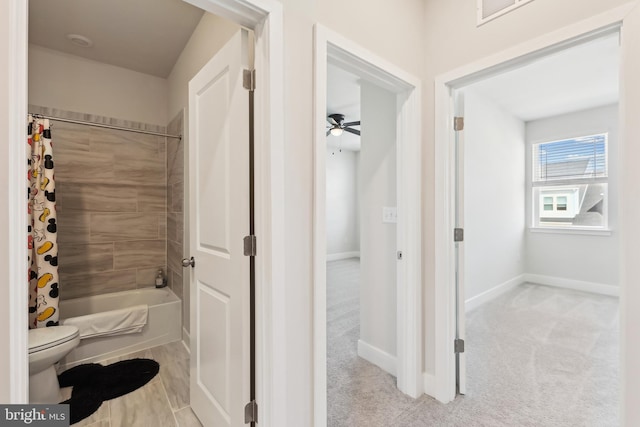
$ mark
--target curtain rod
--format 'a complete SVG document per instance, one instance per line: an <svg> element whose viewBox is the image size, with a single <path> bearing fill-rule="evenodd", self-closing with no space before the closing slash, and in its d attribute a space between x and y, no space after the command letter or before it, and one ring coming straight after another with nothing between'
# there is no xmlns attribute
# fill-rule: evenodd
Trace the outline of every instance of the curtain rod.
<svg viewBox="0 0 640 427"><path fill-rule="evenodd" d="M76 120L57 117L44 115L40 114L32 114L30 113L32 117L39 118L48 119L52 120L83 125L98 127L131 132L146 134L165 137L172 138L182 139L182 135L177 135L162 133L130 128L116 126L92 122L86 121Z"/></svg>

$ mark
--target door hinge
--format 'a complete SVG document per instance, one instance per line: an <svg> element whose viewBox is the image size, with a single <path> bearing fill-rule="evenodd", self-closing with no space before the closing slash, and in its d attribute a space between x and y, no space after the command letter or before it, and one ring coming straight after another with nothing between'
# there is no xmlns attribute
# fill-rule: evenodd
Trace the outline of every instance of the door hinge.
<svg viewBox="0 0 640 427"><path fill-rule="evenodd" d="M252 399L252 401L246 404L245 407L245 424L253 423L257 423L258 421L258 406L256 401Z"/></svg>
<svg viewBox="0 0 640 427"><path fill-rule="evenodd" d="M254 91L255 89L255 69L251 70L246 69L244 70L243 71L243 87L248 90L250 91Z"/></svg>
<svg viewBox="0 0 640 427"><path fill-rule="evenodd" d="M456 131L460 131L464 130L464 117L454 117L454 130Z"/></svg>
<svg viewBox="0 0 640 427"><path fill-rule="evenodd" d="M255 235L247 235L249 236L245 236L243 240L244 244L244 255L247 256L256 256L257 248L257 239Z"/></svg>
<svg viewBox="0 0 640 427"><path fill-rule="evenodd" d="M464 353L464 340L460 339L455 339L454 342L454 353Z"/></svg>
<svg viewBox="0 0 640 427"><path fill-rule="evenodd" d="M464 240L464 229L462 228L455 228L454 231L454 242L463 242Z"/></svg>

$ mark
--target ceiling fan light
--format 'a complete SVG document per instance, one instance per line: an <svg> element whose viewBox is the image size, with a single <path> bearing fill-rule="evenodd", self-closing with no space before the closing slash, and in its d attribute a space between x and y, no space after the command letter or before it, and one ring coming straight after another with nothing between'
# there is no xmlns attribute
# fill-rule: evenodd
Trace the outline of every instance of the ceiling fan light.
<svg viewBox="0 0 640 427"><path fill-rule="evenodd" d="M342 135L343 131L343 129L336 127L334 129L333 127L330 131L333 136L338 136Z"/></svg>

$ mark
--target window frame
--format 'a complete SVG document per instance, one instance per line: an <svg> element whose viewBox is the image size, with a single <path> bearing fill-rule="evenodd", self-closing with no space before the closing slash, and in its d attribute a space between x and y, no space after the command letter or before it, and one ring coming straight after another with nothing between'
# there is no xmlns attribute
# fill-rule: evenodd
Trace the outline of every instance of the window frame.
<svg viewBox="0 0 640 427"><path fill-rule="evenodd" d="M530 223L529 230L536 232L570 233L581 234L610 234L609 223L609 195L610 191L609 154L609 129L600 132L586 133L582 134L576 133L571 136L537 141L529 144L527 156L530 156L530 169L528 173L527 183L531 195L529 214ZM538 165L535 153L539 145L597 136L604 136L604 151L606 176L602 177L551 180L544 183L533 181ZM540 220L543 207L542 197L545 197L541 193L545 188L550 190L561 191L590 184L603 184L607 186L603 199L602 226L580 225L554 225L541 223ZM552 194L553 199L552 211L546 212L557 212L557 197Z"/></svg>

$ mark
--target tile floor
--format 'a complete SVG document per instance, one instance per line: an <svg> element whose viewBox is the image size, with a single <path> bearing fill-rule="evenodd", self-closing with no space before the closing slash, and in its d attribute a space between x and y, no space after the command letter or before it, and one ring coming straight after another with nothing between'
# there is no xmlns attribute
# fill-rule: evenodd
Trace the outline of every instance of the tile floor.
<svg viewBox="0 0 640 427"><path fill-rule="evenodd" d="M104 402L100 408L91 416L75 424L76 427L198 427L202 426L192 411L189 405L189 353L181 342L179 341L99 362L106 365L122 360L136 358L147 358L156 360L160 365L160 372L149 383L133 392L112 400ZM71 388L64 388L62 396L66 399L70 396Z"/></svg>

